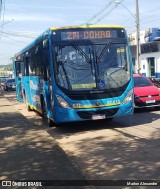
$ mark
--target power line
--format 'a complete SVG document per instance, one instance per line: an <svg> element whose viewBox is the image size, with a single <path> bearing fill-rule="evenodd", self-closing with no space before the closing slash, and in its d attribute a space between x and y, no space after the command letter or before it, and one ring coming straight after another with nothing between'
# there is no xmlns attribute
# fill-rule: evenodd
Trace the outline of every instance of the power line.
<svg viewBox="0 0 160 189"><path fill-rule="evenodd" d="M113 2L114 1L110 1L107 5L105 5L103 9L101 9L98 13L91 17L88 21L88 23L90 23L97 17L105 11Z"/></svg>
<svg viewBox="0 0 160 189"><path fill-rule="evenodd" d="M99 22L113 11L118 5L119 4L117 4L113 5L113 6L108 12L98 19L97 20L95 23L95 24Z"/></svg>
<svg viewBox="0 0 160 189"><path fill-rule="evenodd" d="M32 36L30 35L31 36L22 34L13 33L5 32L1 32L4 34L11 36L20 37L34 39L35 37L36 36Z"/></svg>
<svg viewBox="0 0 160 189"><path fill-rule="evenodd" d="M140 20L141 26L139 27L141 27L148 23L159 19L159 12L155 12L159 10L160 10L160 8L158 8L154 9L145 11L142 13L140 13ZM133 25L137 26L133 23L135 23L135 18L133 21L133 17L134 16L130 17L125 21L121 24L124 25L127 30L130 30L130 34L131 33L135 32L135 27L134 29ZM146 13L148 14L146 16L142 16ZM153 11L154 13L155 16L153 16ZM157 13L157 17L156 15Z"/></svg>
<svg viewBox="0 0 160 189"><path fill-rule="evenodd" d="M151 17L153 18L153 14L152 15L148 15L148 16L143 16L143 19L140 13L140 16L141 17L140 20L144 20L145 19L145 20ZM131 17L125 21L124 21L124 25L126 23L133 18ZM159 9L152 10L150 12L155 12L155 10L159 10L160 8ZM133 21L129 22L129 24L133 24ZM159 16L159 12L158 12L158 16ZM143 14L142 15L143 15ZM154 16L155 17L155 16Z"/></svg>
<svg viewBox="0 0 160 189"><path fill-rule="evenodd" d="M149 17L151 18L146 20L146 18L140 19L141 26L142 26L153 21L158 20L160 19L160 16L154 18L152 17L153 18ZM133 30L133 22L130 22L129 24L125 26L127 29L131 29L132 28Z"/></svg>
<svg viewBox="0 0 160 189"><path fill-rule="evenodd" d="M18 46L22 48L23 46L24 48L24 44L20 44L19 42L19 44L14 42L13 40L13 42L9 41L8 41L1 39L1 40L5 45L14 46L14 48L16 44L16 48Z"/></svg>
<svg viewBox="0 0 160 189"><path fill-rule="evenodd" d="M109 14L120 4L125 0L111 0L108 4L103 7L105 8L103 8L99 11L97 12L99 13L97 13L88 20L87 24L90 24L94 21L94 23L96 23L100 22L103 18ZM107 9L109 10L104 14L104 15L99 18L97 17L99 16L103 14L101 13L104 13ZM93 20L98 19L96 21Z"/></svg>
<svg viewBox="0 0 160 189"><path fill-rule="evenodd" d="M9 39L23 44L27 44L27 42L20 41L9 37L7 35L7 37L3 35L3 37Z"/></svg>

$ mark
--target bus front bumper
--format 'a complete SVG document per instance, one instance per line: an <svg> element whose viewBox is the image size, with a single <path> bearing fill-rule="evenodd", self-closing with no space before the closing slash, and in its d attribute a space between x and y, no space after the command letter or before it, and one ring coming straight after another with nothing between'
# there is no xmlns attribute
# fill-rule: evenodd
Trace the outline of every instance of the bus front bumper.
<svg viewBox="0 0 160 189"><path fill-rule="evenodd" d="M133 114L133 103L131 102L129 102L124 105L120 104L122 105L112 107L100 108L81 109L67 109L60 107L56 107L54 119L55 123L71 122L82 121L91 120L104 119L117 117L131 115Z"/></svg>

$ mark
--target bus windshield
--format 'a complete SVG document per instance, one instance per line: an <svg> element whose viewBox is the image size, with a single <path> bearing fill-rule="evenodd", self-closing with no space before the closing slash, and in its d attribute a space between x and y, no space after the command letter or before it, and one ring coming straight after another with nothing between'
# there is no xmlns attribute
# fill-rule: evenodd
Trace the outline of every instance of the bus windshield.
<svg viewBox="0 0 160 189"><path fill-rule="evenodd" d="M130 79L128 53L127 44L121 44L109 42L105 44L99 44L77 45L71 44L73 45L60 45L54 46L55 62L55 68L56 82L60 87L70 91L94 90L117 89L122 87L128 83Z"/></svg>

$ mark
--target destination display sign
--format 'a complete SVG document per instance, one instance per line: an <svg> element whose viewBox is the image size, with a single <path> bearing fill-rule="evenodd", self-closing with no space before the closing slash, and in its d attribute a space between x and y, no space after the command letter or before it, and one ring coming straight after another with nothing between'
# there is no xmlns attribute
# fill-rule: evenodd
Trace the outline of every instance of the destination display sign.
<svg viewBox="0 0 160 189"><path fill-rule="evenodd" d="M61 40L79 40L96 39L104 39L113 38L117 38L117 30L109 30L100 29L96 30L89 30L73 31L61 32Z"/></svg>

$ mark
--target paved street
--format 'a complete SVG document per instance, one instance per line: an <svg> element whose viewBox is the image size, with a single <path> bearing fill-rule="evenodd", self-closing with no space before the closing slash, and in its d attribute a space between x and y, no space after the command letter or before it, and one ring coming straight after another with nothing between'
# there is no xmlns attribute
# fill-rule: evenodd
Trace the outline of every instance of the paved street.
<svg viewBox="0 0 160 189"><path fill-rule="evenodd" d="M0 24L1 28L0 37L0 188L8 189L12 188L19 189L27 188L35 189L39 188L64 189L141 189L160 188L160 21L160 1L156 0L148 1L111 0L91 1L81 0L55 1L51 0L43 1L0 0Z"/></svg>
<svg viewBox="0 0 160 189"><path fill-rule="evenodd" d="M74 163L70 160L63 150L57 144L53 137L48 134L44 127L37 127L33 124L16 109L10 101L0 94L0 154L1 158L0 165L0 180L85 180L85 178ZM78 188L88 188L86 187L75 187ZM69 188L76 188L70 186ZM19 188L18 186L13 188ZM37 188L36 186L31 188ZM65 188L64 186L60 188Z"/></svg>
<svg viewBox="0 0 160 189"><path fill-rule="evenodd" d="M2 120L1 131L0 135L3 139L1 144L3 149L2 153L1 167L2 179L53 179L69 179L78 180L84 179L84 174L88 180L131 180L160 180L160 122L160 111L154 109L137 111L133 116L117 118L110 122L107 122L106 120L90 122L64 124L58 127L48 128L42 121L41 117L34 112L27 112L24 103L20 103L16 101L14 92L9 92L0 97L0 120ZM106 186L96 186L96 188L107 188ZM148 188L146 185L140 188ZM129 187L123 187L128 189Z"/></svg>
<svg viewBox="0 0 160 189"><path fill-rule="evenodd" d="M86 174L92 179L102 179L106 180L109 179L113 180L116 179L120 180L129 179L142 179L146 180L147 179L151 180L158 179L160 180L160 134L160 111L151 110L153 111L140 111L134 114L133 116L124 118L118 118L109 123L105 121L90 122L86 125L80 124L76 126L76 130L74 124L68 128L64 127L60 129L55 129L49 130L50 135L54 137L65 151L73 157L80 167L82 167Z"/></svg>

